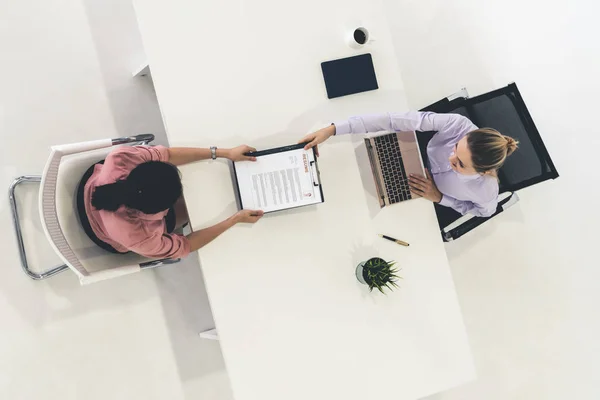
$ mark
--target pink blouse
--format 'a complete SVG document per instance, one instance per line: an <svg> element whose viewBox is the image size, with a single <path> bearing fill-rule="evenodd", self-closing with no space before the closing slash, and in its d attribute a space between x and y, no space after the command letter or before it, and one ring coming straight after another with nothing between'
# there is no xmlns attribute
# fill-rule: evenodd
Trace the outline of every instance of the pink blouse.
<svg viewBox="0 0 600 400"><path fill-rule="evenodd" d="M157 161L168 162L169 158L168 148L161 146L124 146L116 149L107 156L104 165L96 165L93 173L84 188L85 209L92 229L99 239L109 244L119 252L131 251L150 258L178 258L187 256L190 252L190 244L187 238L180 235L167 233L164 218L169 210L154 214L147 214L122 206L115 212L95 209L91 203L92 194L96 187L101 185L110 184L127 177L132 170L139 164L150 161Z"/></svg>

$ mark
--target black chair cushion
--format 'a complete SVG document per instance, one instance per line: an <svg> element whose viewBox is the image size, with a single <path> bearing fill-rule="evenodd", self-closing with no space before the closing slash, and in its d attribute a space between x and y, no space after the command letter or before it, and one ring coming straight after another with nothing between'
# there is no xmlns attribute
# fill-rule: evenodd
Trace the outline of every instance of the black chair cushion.
<svg viewBox="0 0 600 400"><path fill-rule="evenodd" d="M508 94L497 97L477 103L471 104L471 113L474 117L474 123L481 127L490 127L519 141L519 149L507 159L503 167L499 170L500 188L501 192L507 191L523 182L531 180L551 171L549 166L538 157L538 152L527 132L513 99Z"/></svg>

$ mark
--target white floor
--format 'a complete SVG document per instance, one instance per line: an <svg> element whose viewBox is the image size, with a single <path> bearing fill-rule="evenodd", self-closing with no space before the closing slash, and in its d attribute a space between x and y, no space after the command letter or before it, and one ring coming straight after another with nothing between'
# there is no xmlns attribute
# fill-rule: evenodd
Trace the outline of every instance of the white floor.
<svg viewBox="0 0 600 400"><path fill-rule="evenodd" d="M0 399L28 399L97 400L114 399L230 399L230 389L217 342L201 340L196 333L212 327L213 323L197 258L192 257L181 264L80 288L74 275L68 272L43 282L30 281L21 271L11 223L7 195L0 198L1 249L3 256L3 275L0 281ZM2 187L6 188L17 175L41 173L50 145L70 142L151 132L156 134L158 143L167 143L152 84L145 78L132 79L131 72L145 59L131 4L117 0L68 0L57 2L32 1L0 2L0 121L2 140ZM30 257L35 266L58 262L42 235L36 208L35 187L20 190Z"/></svg>
<svg viewBox="0 0 600 400"><path fill-rule="evenodd" d="M598 312L600 271L594 245L600 214L594 206L599 196L595 162L600 140L596 119L600 78L600 33L597 1L577 0L565 5L537 0L420 0L386 0L409 100L415 109L466 85L474 95L516 80L561 174L560 179L522 191L520 204L456 243L446 245L479 375L477 381L435 396L428 400L600 399L600 385L594 369L600 356ZM1 248L4 258L0 292L0 399L145 399L232 399L218 344L199 339L196 333L212 324L197 258L181 264L82 288L69 272L44 282L29 281L20 270L6 195L0 202ZM2 184L6 188L15 176L41 172L49 145L153 131L164 144L166 139L152 87L146 79L132 79L130 74L144 58L131 4L117 0L64 0L58 3L33 0L0 2L0 119ZM36 267L57 261L43 239L35 207L35 189L20 190L30 257Z"/></svg>

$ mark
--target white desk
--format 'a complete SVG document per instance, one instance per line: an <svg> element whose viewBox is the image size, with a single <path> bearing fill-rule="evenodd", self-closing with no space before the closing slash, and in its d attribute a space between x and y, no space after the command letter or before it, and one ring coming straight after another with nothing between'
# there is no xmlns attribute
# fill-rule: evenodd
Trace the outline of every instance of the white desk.
<svg viewBox="0 0 600 400"><path fill-rule="evenodd" d="M432 205L421 199L378 211L367 180L361 178L356 156L361 153L360 138L334 138L321 149L320 165L326 203L266 217L254 226L237 226L200 251L200 258L230 380L236 400L377 399L416 399L474 379L474 369L452 280ZM294 143L301 135L330 122L356 113L406 109L402 83L381 3L361 0L307 0L300 2L260 0L216 2L140 0L135 3L141 30L171 146L232 146L244 142L260 147ZM373 54L380 90L327 101L319 62L360 53L345 46L345 36L351 28L365 25L377 40L368 50ZM185 194L194 228L200 228L224 218L236 210L228 166L220 161L183 167ZM401 289L388 295L371 294L355 280L354 271L358 262L377 255L400 262L404 279ZM378 232L386 232L411 243L410 249L376 238Z"/></svg>

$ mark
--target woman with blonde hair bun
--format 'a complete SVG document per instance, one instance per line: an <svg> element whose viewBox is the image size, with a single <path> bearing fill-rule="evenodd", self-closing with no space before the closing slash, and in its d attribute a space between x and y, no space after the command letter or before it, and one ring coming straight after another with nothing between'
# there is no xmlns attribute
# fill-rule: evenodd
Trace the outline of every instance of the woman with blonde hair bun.
<svg viewBox="0 0 600 400"><path fill-rule="evenodd" d="M353 133L364 133L384 131L436 131L427 148L429 164L425 177L410 175L409 182L413 193L447 207L450 207L462 214L468 213L477 216L491 216L496 211L499 191L497 171L505 161L518 147L518 141L491 128L478 128L467 118L458 114L438 114L430 112L407 112L357 116L345 121L338 122L304 137L300 142L307 142L306 149L317 146L332 136Z"/></svg>

